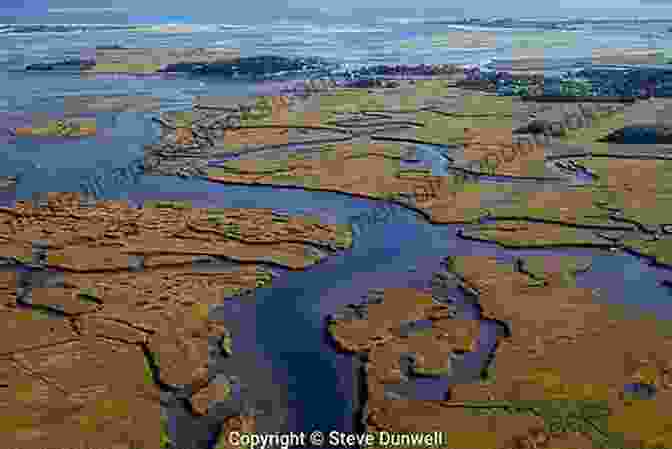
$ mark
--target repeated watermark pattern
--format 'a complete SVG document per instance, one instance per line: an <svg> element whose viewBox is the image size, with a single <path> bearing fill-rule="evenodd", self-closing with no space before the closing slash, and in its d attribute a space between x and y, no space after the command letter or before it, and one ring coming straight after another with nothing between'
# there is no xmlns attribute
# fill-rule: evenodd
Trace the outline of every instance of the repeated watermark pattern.
<svg viewBox="0 0 672 449"><path fill-rule="evenodd" d="M84 177L79 184L81 193L97 200L102 199L111 185L121 186L126 185L136 185L140 182L140 177L144 172L144 158L135 158L126 167L120 168L115 168L103 174L97 174Z"/></svg>
<svg viewBox="0 0 672 449"><path fill-rule="evenodd" d="M493 176L502 163L509 163L536 150L538 145L547 145L552 142L552 136L542 133L514 134L512 146L502 146L497 150L490 151L482 159L470 161L465 167L455 167L456 175L445 177L451 189L446 189L441 180L433 179L426 184L415 185L412 192L403 192L390 195L389 200L412 206L437 198L441 195L456 195L459 188L468 183L477 183L480 176ZM355 216L350 217L348 221L355 237L360 236L365 229L376 224L387 224L396 215L400 212L399 206L389 201L378 201L375 206ZM569 121L572 117L565 117L558 125L561 129L569 127ZM440 190L443 185L444 189Z"/></svg>
<svg viewBox="0 0 672 449"><path fill-rule="evenodd" d="M438 198L441 185L445 185L441 193L454 196L466 183L477 183L481 176L495 176L498 169L503 163L510 163L520 157L536 151L537 145L541 143L529 135L522 135L515 140L512 146L502 146L496 150L489 151L484 157L479 160L469 161L465 167L452 167L456 172L451 176L447 176L442 180L432 179L426 184L415 185L412 192L396 194L394 199L404 202L410 201L411 203L424 202Z"/></svg>
<svg viewBox="0 0 672 449"><path fill-rule="evenodd" d="M459 188L466 183L476 183L481 176L496 176L497 171L502 164L512 162L521 156L525 156L537 150L539 146L547 146L553 144L555 137L564 135L570 129L589 127L591 119L583 108L578 107L578 115L567 114L560 120L553 122L549 122L532 120L526 127L530 131L525 134L512 133L512 146L501 145L495 150L489 151L482 159L469 161L464 167L451 167L456 171L455 175L447 177L449 187L448 192L455 196ZM424 202L437 198L439 194L438 190L440 183L436 180L431 180L428 185L416 185L413 192L396 195L395 199L403 201L410 199L412 203L419 202Z"/></svg>
<svg viewBox="0 0 672 449"><path fill-rule="evenodd" d="M362 235L363 231L372 226L378 224L385 224L389 223L392 217L399 214L400 210L400 206L394 204L388 201L378 201L373 207L366 210L357 215L349 217L348 222L351 228L354 237L358 237Z"/></svg>

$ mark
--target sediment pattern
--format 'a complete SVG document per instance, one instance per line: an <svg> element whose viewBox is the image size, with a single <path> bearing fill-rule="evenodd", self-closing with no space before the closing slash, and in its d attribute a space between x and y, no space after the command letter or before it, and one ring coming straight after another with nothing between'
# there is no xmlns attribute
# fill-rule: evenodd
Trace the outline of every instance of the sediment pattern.
<svg viewBox="0 0 672 449"><path fill-rule="evenodd" d="M419 432L445 431L451 448L581 447L588 448L641 448L670 447L669 418L664 412L672 396L672 367L669 363L672 340L669 323L628 310L629 318L623 321L621 308L594 302L592 290L575 287L574 274L591 269L588 262L569 257L544 257L519 259L515 265L503 264L492 257L447 257L445 272L436 274L439 288L454 283L478 300L484 318L496 320L506 326L508 335L498 336L491 360L482 370L480 381L451 385L444 400L427 401L385 394L384 384L407 382L415 376L430 373L435 376L448 375L445 369L402 373L398 362L414 338L428 341L412 350L414 363L422 368L444 366L447 351L461 347L468 352L474 350L473 322L435 316L435 311L447 309L438 290L433 294L410 290L384 290L365 303L333 318L329 330L341 350L364 352L367 360L366 377L368 397L363 418L368 431ZM392 335L390 324L403 325L408 316L412 320L424 317L432 321L430 327L406 337ZM638 399L623 390L631 383L650 385L656 392L652 399ZM445 344L448 335L466 337L462 344ZM431 338L442 340L440 352L432 351ZM386 326L374 325L377 320L386 320ZM577 359L584 369L576 370ZM626 337L637 334L636 341Z"/></svg>
<svg viewBox="0 0 672 449"><path fill-rule="evenodd" d="M330 251L347 246L346 232L313 220L291 217L273 221L272 211L240 209L199 209L177 202L149 202L141 209L133 209L123 202L100 202L94 207L83 207L78 194L50 194L42 206L19 201L15 208L3 208L0 254L7 260L25 264L15 272L2 272L2 312L6 326L0 356L3 401L2 432L4 444L13 448L111 447L120 449L172 447L165 421L159 417L165 395L187 398L194 414L207 415L213 404L230 399L233 380L213 375L208 366L213 356L233 357L232 340L224 322L211 319L210 310L224 300L268 284L274 275L265 266L268 262L292 269L302 269L326 257ZM241 409L224 423L222 432L230 432L236 419L244 423L243 429L253 429L254 419ZM200 270L194 263L211 256L210 270ZM218 256L241 263L216 263Z"/></svg>

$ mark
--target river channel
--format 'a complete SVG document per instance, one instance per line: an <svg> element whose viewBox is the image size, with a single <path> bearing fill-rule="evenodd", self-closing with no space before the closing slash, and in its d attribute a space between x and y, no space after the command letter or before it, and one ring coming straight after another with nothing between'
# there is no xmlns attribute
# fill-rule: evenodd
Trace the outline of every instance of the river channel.
<svg viewBox="0 0 672 449"><path fill-rule="evenodd" d="M233 358L215 360L213 370L241 379L233 397L258 414L258 432L356 430L353 418L358 408L358 379L352 356L335 352L326 334L325 318L348 304L360 302L370 289L404 287L430 290L432 273L442 270L441 261L447 256L494 256L504 261L512 261L516 256L565 254L589 257L592 263L590 271L578 275L578 286L598 289L600 298L607 302L636 305L663 318L672 318L669 290L660 283L672 279L672 272L665 268L652 266L645 260L627 253L585 249L539 250L513 251L488 243L463 240L457 234L459 225L431 225L416 212L391 204L386 220L372 220L359 229L352 248L333 255L322 263L303 271L275 270L282 274L268 287L260 288L248 297L225 300L212 313L225 320L233 335ZM105 194L111 199L127 198L138 205L145 199L188 199L196 207L270 208L293 214L318 215L329 222L348 223L361 214L371 214L378 202L336 193L284 188L214 184L203 180L142 176L138 185L110 186ZM142 143L155 137L157 130L140 114L122 114L102 125L114 140L95 143L84 139L80 145L19 143L2 168L24 175L16 190L17 198L26 199L36 192L77 190L77 175L95 169L106 170L98 161L105 160L112 167L122 167L142 154ZM419 399L443 400L450 383L475 381L492 348L498 325L484 320L478 352L459 356L452 377L413 380L393 391ZM171 436L180 449L201 449L212 445L215 420L226 415L228 404L209 418L194 419L177 401L167 401ZM479 308L456 291L444 293L458 304L460 316L478 318ZM433 170L440 170L441 159L424 147L420 153L427 155ZM68 154L67 163L61 156Z"/></svg>

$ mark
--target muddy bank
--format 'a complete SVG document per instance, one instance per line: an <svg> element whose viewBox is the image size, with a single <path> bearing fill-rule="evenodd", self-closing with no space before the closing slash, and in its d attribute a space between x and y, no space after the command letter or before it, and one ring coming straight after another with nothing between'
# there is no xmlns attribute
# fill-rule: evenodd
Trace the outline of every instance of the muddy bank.
<svg viewBox="0 0 672 449"><path fill-rule="evenodd" d="M599 441L606 439L612 447L652 447L663 442L665 437L652 430L666 425L663 416L654 411L647 419L653 419L651 430L625 424L626 415L633 412L624 393L625 385L634 382L642 382L654 385L658 393L648 404L641 403L640 411L662 409L671 396L668 391L672 386L665 360L670 344L668 322L634 314L625 319L615 320L622 316L619 311L603 303L594 303L592 291L575 287L572 272L576 272L577 265L561 265L557 268L549 267L548 260L544 259L542 269L548 273L544 280L525 269L525 262L519 270L486 258L449 258L448 269L459 276L464 284L478 293L484 313L507 322L512 332L511 337L502 341L495 356L496 364L493 381L486 386L464 385L453 389L453 399L462 401L479 400L486 394L491 395L491 400L508 400L512 401L566 400L587 404L591 401L602 401L607 416L598 432L581 431ZM630 343L623 341L607 350L601 341L612 341L630 332L636 332L642 338ZM587 368L579 373L562 360L562 353L574 360L580 358ZM592 345L602 348L599 363L592 362ZM633 356L646 346L647 359ZM504 300L508 294L516 295L517 301ZM534 322L524 319L534 313ZM551 323L562 322L562 327L554 327Z"/></svg>
<svg viewBox="0 0 672 449"><path fill-rule="evenodd" d="M223 232L224 241L248 241L256 248L339 244L322 233L335 231L334 226L288 217L273 221L269 210L263 236L255 232L254 223L263 223L263 211L227 209L201 211L203 221L199 225L198 210L177 202L157 202L136 210L121 202L103 202L87 207L77 194L52 194L35 205L19 200L14 208L3 208L2 255L22 264L32 263L33 269L3 273L4 297L2 308L11 336L5 339L3 376L12 415L5 418L7 438L13 434L12 447L73 447L72 438L98 446L114 444L118 447L157 447L157 440L184 443L171 424L177 417L169 412L166 419L158 419L161 405L184 406L190 415L205 416L206 427L217 426L217 410L227 416L253 413L239 403L238 380L225 374L209 371L211 358L234 356L225 322L209 316L211 308L223 299L267 285L274 276L261 265L273 259L272 250L258 257L248 253L246 263L219 264L216 258L203 259L211 250L186 244L198 242L200 235L216 233L216 226L235 226ZM274 263L296 269L297 256L311 263L317 262L316 253L309 251ZM313 227L315 235L300 237L301 231ZM274 226L278 227L274 238L267 232ZM198 438L185 447L205 442ZM123 374L114 367L127 367ZM58 357L59 363L46 362Z"/></svg>
<svg viewBox="0 0 672 449"><path fill-rule="evenodd" d="M450 385L445 398L418 400L375 387L381 384L397 383L403 371L399 371L399 352L391 359L382 358L386 348L396 343L380 325L360 328L372 336L370 346L361 346L364 342L354 330L380 314L386 301L379 296L360 305L346 308L329 326L339 345L366 350L368 401L362 412L367 431L428 432L435 430L446 431L452 448L494 448L525 447L533 442L561 446L571 441L578 447L592 448L595 444L610 447L653 447L663 441L655 429L662 429L667 423L660 413L670 396L671 379L664 355L669 349L669 337L664 323L635 315L617 321L618 309L591 301L592 291L575 287L577 273L590 269L586 262L567 257L522 258L513 266L493 258L471 257L450 258L446 260L448 271L437 274L437 288L457 287L478 299L484 317L497 320L507 330L497 335L495 345L476 382L461 382ZM628 359L633 354L619 344L595 364L589 355L581 360L592 369L579 373L559 357L560 353L576 358L589 342L623 335L622 328L632 328L646 337L647 360ZM627 424L637 404L639 414L651 409L648 419L654 424L648 432L641 426ZM634 384L652 385L650 398L633 405L630 399ZM412 356L410 366L439 362L423 351ZM559 419L563 409L576 411L574 424ZM439 328L453 332L461 327L461 321L452 319ZM602 365L607 359L619 364L625 356L625 372ZM487 415L491 433L481 431ZM516 295L514 302L508 295Z"/></svg>

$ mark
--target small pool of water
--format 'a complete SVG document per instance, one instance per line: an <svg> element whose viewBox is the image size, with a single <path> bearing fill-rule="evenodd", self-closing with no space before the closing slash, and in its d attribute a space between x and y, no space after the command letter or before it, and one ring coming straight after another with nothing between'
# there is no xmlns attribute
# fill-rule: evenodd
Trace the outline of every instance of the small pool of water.
<svg viewBox="0 0 672 449"><path fill-rule="evenodd" d="M623 144L667 144L672 143L672 134L670 129L657 128L653 127L629 126L613 132L599 141Z"/></svg>
<svg viewBox="0 0 672 449"><path fill-rule="evenodd" d="M655 386L653 385L641 383L631 383L625 385L624 389L624 393L629 397L638 399L642 399L646 400L655 398L657 390Z"/></svg>
<svg viewBox="0 0 672 449"><path fill-rule="evenodd" d="M522 255L582 255L591 257L593 270L579 276L578 285L601 290L604 303L624 303L636 305L663 318L672 318L670 292L659 285L662 279L671 279L670 271L652 266L632 255L580 249L511 251L493 244L463 240L456 235L459 225L429 225L418 214L395 206L384 220L372 220L359 229L352 249L333 255L325 261L304 271L287 272L273 282L272 288L260 288L251 298L226 301L218 312L232 328L234 356L218 363L214 368L238 376L248 390L240 396L261 413L259 431L353 430L352 413L357 407L351 355L337 354L325 336L324 320L328 314L338 312L346 304L356 302L372 288L408 287L431 290L431 273L442 270L441 260L448 255L464 256L479 255L496 257L503 261ZM129 199L136 205L146 199L191 200L195 207L266 208L294 214L315 214L334 222L347 223L358 215L370 213L377 202L335 193L263 186L223 185L202 180L143 175L137 184L109 188L106 192L108 199ZM14 146L10 158L15 164L18 159L60 168L47 177L48 170L26 171L25 182L17 186L17 199L30 199L32 192L78 190L77 184L61 169L64 153L88 160L89 170L101 160L111 161L115 167L122 167L138 154L139 149L102 148L102 144L83 148L61 148L60 152L48 152L47 148L38 148L31 156ZM476 379L498 329L493 324L483 324L478 352L464 354L452 362L460 376L409 382L413 397L440 399L452 383ZM204 439L185 438L191 428L203 429L203 422L190 417L180 408L171 412L182 449L189 449ZM439 165L446 160L436 151L425 149L424 157L432 164ZM476 313L465 303L465 316Z"/></svg>

